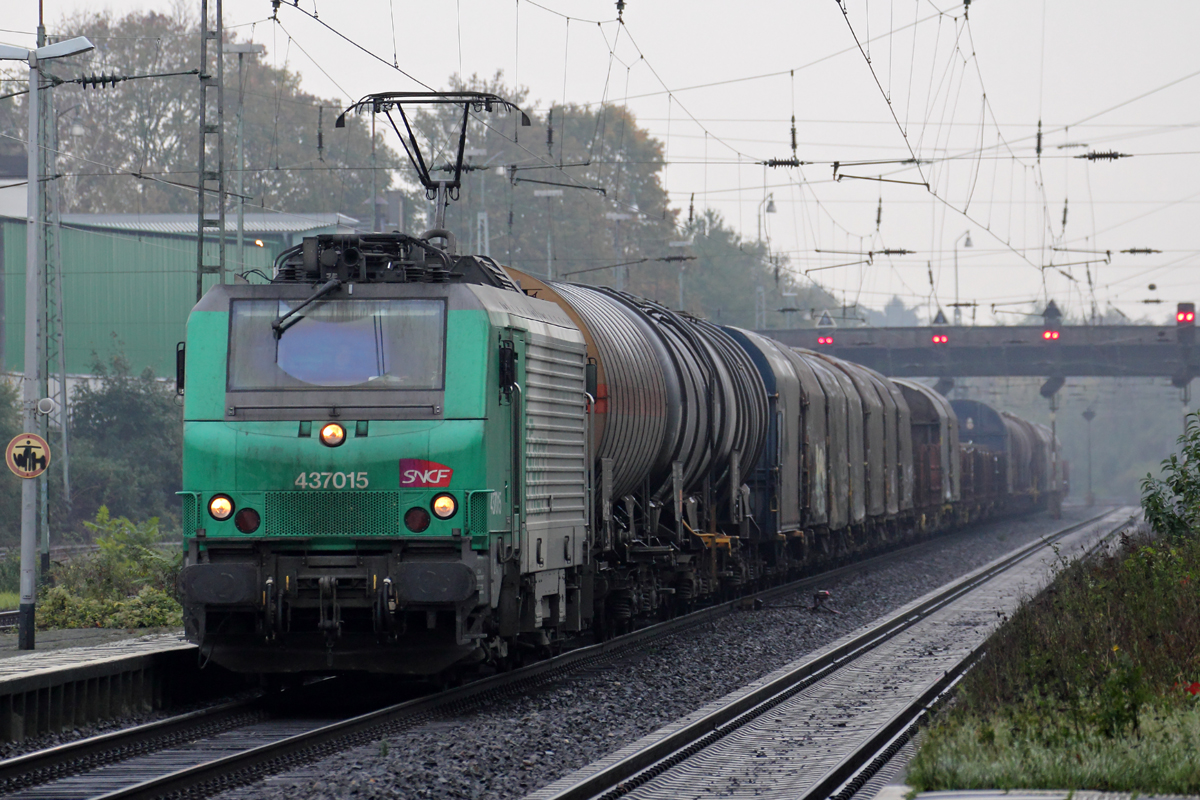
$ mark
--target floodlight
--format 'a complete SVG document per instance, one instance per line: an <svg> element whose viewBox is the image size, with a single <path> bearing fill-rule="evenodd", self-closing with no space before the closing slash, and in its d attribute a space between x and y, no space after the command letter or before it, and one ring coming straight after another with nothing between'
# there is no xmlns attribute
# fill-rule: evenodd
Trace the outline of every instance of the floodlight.
<svg viewBox="0 0 1200 800"><path fill-rule="evenodd" d="M37 48L34 53L39 60L43 60L78 55L93 50L95 46L87 37L74 37L74 38Z"/></svg>

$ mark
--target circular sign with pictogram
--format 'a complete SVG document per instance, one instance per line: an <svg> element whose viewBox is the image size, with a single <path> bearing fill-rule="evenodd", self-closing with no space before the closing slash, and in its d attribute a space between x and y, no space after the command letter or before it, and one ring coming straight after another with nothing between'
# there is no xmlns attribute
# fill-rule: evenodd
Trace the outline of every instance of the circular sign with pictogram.
<svg viewBox="0 0 1200 800"><path fill-rule="evenodd" d="M36 434L22 433L12 439L6 449L6 462L10 470L20 478L31 479L40 476L47 468L50 462L50 450L46 441Z"/></svg>

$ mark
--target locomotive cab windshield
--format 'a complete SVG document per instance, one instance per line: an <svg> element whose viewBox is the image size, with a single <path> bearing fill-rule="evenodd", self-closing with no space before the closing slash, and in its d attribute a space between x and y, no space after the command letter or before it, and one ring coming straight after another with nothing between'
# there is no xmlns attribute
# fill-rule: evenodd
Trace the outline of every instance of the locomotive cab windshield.
<svg viewBox="0 0 1200 800"><path fill-rule="evenodd" d="M283 335L276 336L271 323L294 310L298 304L284 299L248 299L231 301L228 390L350 389L377 388L441 390L444 382L445 301L437 299L324 299L292 318Z"/></svg>

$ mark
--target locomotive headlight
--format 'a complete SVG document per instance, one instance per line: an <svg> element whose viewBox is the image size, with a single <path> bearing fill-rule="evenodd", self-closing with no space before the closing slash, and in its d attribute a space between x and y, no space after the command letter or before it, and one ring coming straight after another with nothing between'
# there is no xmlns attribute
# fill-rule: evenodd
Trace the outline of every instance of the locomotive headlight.
<svg viewBox="0 0 1200 800"><path fill-rule="evenodd" d="M208 509L211 516L218 521L228 520L234 511L234 505L231 499L225 495L220 494L212 497L208 504Z"/></svg>
<svg viewBox="0 0 1200 800"><path fill-rule="evenodd" d="M453 517L457 509L457 503L454 497L448 494L439 494L432 499L431 508L435 516L443 520Z"/></svg>
<svg viewBox="0 0 1200 800"><path fill-rule="evenodd" d="M321 442L327 446L332 447L336 447L342 444L346 438L346 432L344 427L337 423L330 423L322 426L319 436Z"/></svg>

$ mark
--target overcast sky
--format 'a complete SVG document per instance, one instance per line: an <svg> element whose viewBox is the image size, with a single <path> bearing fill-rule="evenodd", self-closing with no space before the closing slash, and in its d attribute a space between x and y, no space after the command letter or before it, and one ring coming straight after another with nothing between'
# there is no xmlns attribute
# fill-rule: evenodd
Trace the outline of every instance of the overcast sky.
<svg viewBox="0 0 1200 800"><path fill-rule="evenodd" d="M939 0L805 0L799 2L627 1L622 29L612 0L361 0L284 2L274 23L269 0L226 0L226 23L242 39L264 43L271 63L299 71L308 92L345 102L370 92L422 88L391 65L432 88L444 88L451 73L490 75L501 69L507 81L530 87L533 109L556 104L626 103L667 149L666 183L676 207L686 211L690 199L717 210L750 239L764 223L774 252L787 256L794 272L820 282L843 300L878 307L894 294L926 309L955 302L955 241L960 301L980 304L963 310L967 320L1017 322L1021 304L1051 298L1075 314L1113 305L1129 316L1167 320L1179 300L1200 299L1200 133L1200 59L1195 48L1200 2L1169 0L1148 4L1102 0L974 0L968 9ZM34 0L7 0L0 41L29 46L38 20ZM49 29L65 14L106 5L77 0L44 0ZM766 169L757 162L791 156L790 116L797 119L799 169ZM119 0L106 4L117 13L170 7L166 2ZM1112 161L1077 157L1111 150L1133 156ZM1036 152L1038 119L1044 128L1041 159ZM1153 248L1161 254L1121 254L1128 248ZM338 37L334 29L380 58L374 58ZM883 249L913 250L913 255L881 256ZM760 213L769 192L778 211Z"/></svg>

